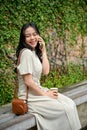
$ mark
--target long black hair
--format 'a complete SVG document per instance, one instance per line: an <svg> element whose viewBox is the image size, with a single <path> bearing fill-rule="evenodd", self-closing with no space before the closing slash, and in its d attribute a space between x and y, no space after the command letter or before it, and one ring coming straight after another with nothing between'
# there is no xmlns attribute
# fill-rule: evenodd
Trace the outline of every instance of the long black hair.
<svg viewBox="0 0 87 130"><path fill-rule="evenodd" d="M36 24L31 22L32 23L27 23L22 26L21 33L20 34L19 43L17 47L16 54L17 60L18 62L18 57L20 52L23 48L27 48L31 50L32 52L33 48L25 42L25 34L24 33L27 28L30 27L34 28L37 34L40 35L39 31ZM40 60L42 62L41 56L42 58L42 53L40 49L38 42L37 45L35 48L36 53Z"/></svg>

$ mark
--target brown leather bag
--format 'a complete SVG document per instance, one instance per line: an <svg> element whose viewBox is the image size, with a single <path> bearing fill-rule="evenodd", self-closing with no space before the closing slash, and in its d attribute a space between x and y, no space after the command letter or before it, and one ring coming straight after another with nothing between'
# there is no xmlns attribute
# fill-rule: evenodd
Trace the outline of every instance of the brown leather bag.
<svg viewBox="0 0 87 130"><path fill-rule="evenodd" d="M14 91L14 97L12 101L12 112L17 115L22 115L28 112L28 106L27 102L28 96L28 86L27 89L26 96L26 100L22 99L19 99L17 95L17 86Z"/></svg>
<svg viewBox="0 0 87 130"><path fill-rule="evenodd" d="M12 102L12 111L13 113L18 115L22 115L28 112L28 106L26 102L27 101L25 101L22 99L16 99L14 98Z"/></svg>
<svg viewBox="0 0 87 130"><path fill-rule="evenodd" d="M12 101L12 111L13 113L18 115L22 115L28 112L28 106L27 102L28 96L28 88L27 86L26 96L26 100L22 99L19 99L17 95L18 90L17 92L17 90L18 88L16 84L14 91L14 97ZM18 65L19 63L20 56L19 54ZM17 75L18 75L18 74L17 73Z"/></svg>

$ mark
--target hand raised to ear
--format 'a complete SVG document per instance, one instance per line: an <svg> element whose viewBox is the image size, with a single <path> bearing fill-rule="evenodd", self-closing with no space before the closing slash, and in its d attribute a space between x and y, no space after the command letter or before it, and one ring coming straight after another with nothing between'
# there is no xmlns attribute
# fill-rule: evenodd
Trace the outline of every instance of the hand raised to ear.
<svg viewBox="0 0 87 130"><path fill-rule="evenodd" d="M38 41L40 45L40 49L42 52L43 53L45 49L45 43L42 37L40 36L38 36Z"/></svg>

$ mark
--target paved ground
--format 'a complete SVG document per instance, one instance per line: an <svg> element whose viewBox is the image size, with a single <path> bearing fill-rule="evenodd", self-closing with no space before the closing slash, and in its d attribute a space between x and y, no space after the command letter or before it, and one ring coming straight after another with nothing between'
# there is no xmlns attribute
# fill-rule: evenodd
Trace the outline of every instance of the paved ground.
<svg viewBox="0 0 87 130"><path fill-rule="evenodd" d="M87 130L87 126L84 128L80 130Z"/></svg>

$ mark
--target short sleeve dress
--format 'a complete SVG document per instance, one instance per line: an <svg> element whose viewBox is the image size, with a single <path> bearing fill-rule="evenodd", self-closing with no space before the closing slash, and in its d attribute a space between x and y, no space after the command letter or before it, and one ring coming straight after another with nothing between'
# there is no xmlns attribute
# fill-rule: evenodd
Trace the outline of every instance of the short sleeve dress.
<svg viewBox="0 0 87 130"><path fill-rule="evenodd" d="M58 99L53 99L47 96L38 96L34 95L29 89L28 106L29 104L29 112L32 114L36 117L37 129L38 130L79 130L81 127L80 121L78 115L75 103L69 98L60 93L58 95ZM23 80L22 75L27 74L32 74L33 79L37 86L44 91L48 91L48 88L44 88L44 87L40 85L40 79L42 71L42 65L38 57L35 52L28 49L26 49L21 53L20 63L17 68L18 68L19 74L18 79L19 77L19 94L18 92L19 98L26 99L26 87Z"/></svg>

